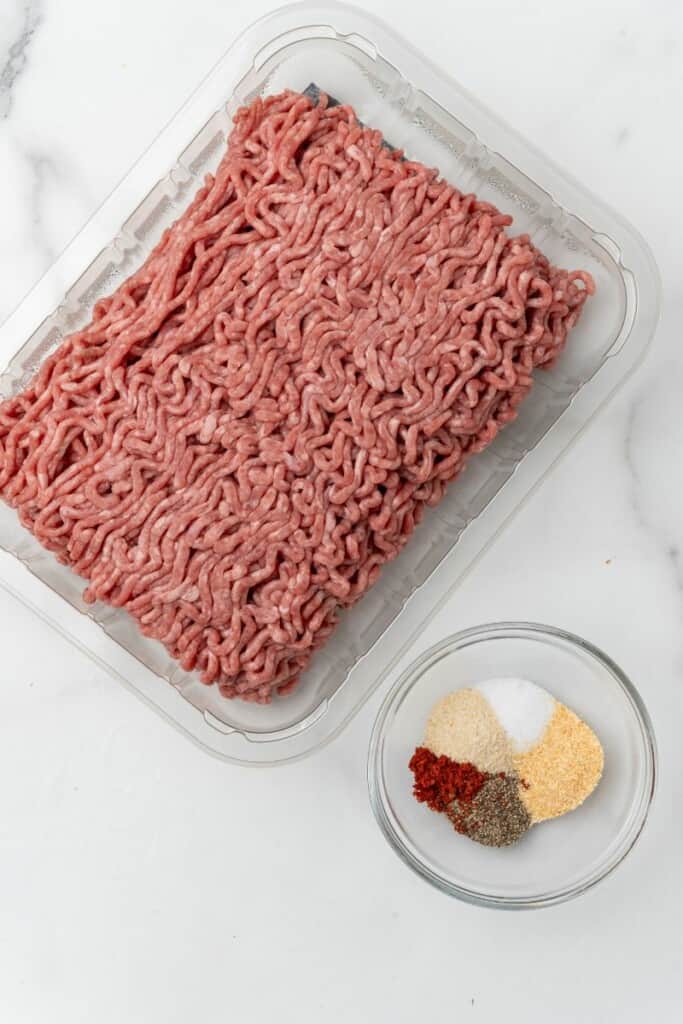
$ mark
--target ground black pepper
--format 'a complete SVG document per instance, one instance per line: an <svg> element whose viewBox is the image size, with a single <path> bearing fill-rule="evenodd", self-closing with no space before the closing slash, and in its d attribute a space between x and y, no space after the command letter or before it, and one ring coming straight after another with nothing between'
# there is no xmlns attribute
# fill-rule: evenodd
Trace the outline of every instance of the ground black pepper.
<svg viewBox="0 0 683 1024"><path fill-rule="evenodd" d="M470 803L466 803L456 800L452 801L447 810L448 815L457 831L484 845L499 847L507 846L517 841L531 826L531 818L519 796L519 781L516 776L508 776L501 773L488 779Z"/></svg>

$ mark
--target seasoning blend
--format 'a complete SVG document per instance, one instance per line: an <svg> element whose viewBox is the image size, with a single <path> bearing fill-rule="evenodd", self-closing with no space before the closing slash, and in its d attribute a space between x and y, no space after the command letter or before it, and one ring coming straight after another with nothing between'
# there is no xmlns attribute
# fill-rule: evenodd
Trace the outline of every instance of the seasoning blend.
<svg viewBox="0 0 683 1024"><path fill-rule="evenodd" d="M525 679L497 678L448 694L434 705L425 730L424 744L415 751L409 766L414 776L414 796L433 810L447 815L455 830L484 845L500 847L511 845L521 838L532 825L575 809L590 795L602 776L604 758L601 744L590 727L538 685Z"/></svg>

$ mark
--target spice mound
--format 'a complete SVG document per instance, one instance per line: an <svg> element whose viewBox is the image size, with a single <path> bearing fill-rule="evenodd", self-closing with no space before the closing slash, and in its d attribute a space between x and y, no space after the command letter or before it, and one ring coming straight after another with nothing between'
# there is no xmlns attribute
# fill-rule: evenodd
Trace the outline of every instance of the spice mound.
<svg viewBox="0 0 683 1024"><path fill-rule="evenodd" d="M525 679L496 678L450 693L437 702L428 718L423 744L416 749L408 765L414 777L414 798L447 817L456 831L485 846L506 847L518 841L532 825L574 810L592 793L602 776L604 757L601 743L590 727L543 688Z"/></svg>

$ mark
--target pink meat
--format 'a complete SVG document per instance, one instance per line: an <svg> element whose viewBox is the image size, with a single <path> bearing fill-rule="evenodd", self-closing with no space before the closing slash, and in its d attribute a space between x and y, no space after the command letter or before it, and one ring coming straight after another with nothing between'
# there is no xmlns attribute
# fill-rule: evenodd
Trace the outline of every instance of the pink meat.
<svg viewBox="0 0 683 1024"><path fill-rule="evenodd" d="M22 393L0 404L0 493L44 546L89 582L84 597L127 609L145 635L160 640L179 663L228 696L263 702L292 688L337 623L339 611L359 600L408 540L425 507L436 504L469 457L490 443L530 389L533 369L554 362L594 285L588 274L555 269L525 236L507 236L511 218L440 179L437 172L384 147L379 132L360 127L353 110L289 92L256 101L238 113L223 162L138 271L95 308L91 324L65 340Z"/></svg>

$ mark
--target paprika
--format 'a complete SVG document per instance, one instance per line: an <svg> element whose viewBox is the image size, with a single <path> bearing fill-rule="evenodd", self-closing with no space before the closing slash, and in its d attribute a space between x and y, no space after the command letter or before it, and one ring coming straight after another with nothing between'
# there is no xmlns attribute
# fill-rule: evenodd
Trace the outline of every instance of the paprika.
<svg viewBox="0 0 683 1024"><path fill-rule="evenodd" d="M425 802L433 811L444 812L454 799L464 803L471 802L489 777L487 773L480 772L475 766L468 762L457 762L444 755L437 756L426 747L417 747L409 763L409 767L414 776L413 794L419 802Z"/></svg>

